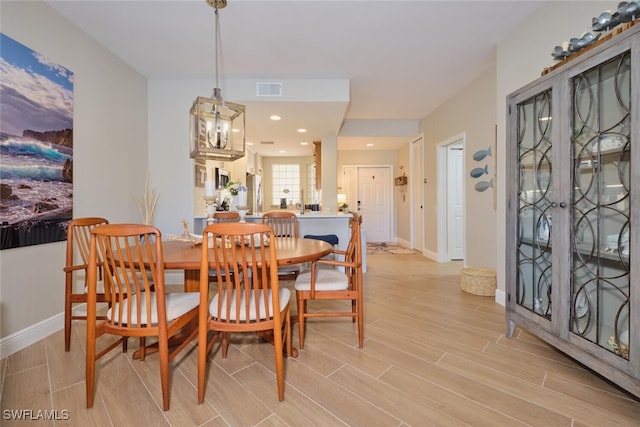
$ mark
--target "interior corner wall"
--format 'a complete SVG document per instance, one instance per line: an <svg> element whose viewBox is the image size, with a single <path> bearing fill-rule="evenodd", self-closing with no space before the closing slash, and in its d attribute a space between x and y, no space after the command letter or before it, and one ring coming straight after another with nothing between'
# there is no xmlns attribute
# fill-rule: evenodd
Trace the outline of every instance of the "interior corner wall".
<svg viewBox="0 0 640 427"><path fill-rule="evenodd" d="M482 180L495 179L495 165L493 156L489 156L481 163L473 161L473 153L494 145L496 116L495 110L486 107L495 105L496 87L496 69L492 67L421 121L421 130L424 134L424 174L428 181L424 186L424 205L425 225L424 246L429 252L438 253L438 219L437 210L438 204L447 202L438 200L438 173L437 169L438 145L462 134L466 136L464 151L464 174L465 196L464 205L465 227L465 257L464 264L469 266L495 269L497 240L495 235L496 221L496 212L494 208L495 188L491 187L482 192L475 191L474 186L479 181L469 176L470 169L488 164L489 175Z"/></svg>
<svg viewBox="0 0 640 427"><path fill-rule="evenodd" d="M144 185L147 163L147 84L146 79L56 12L43 1L1 1L0 6L0 24L3 33L55 62L64 66L74 73L74 169L73 173L74 197L73 216L103 216L114 222L139 222L139 215L131 192L141 193ZM57 242L0 251L0 340L47 322L55 330L62 328L63 321L65 242Z"/></svg>
<svg viewBox="0 0 640 427"><path fill-rule="evenodd" d="M411 241L411 216L412 208L410 202L410 184L400 186L394 186L394 204L396 208L396 228L395 241L399 242L403 244L409 245ZM405 175L410 178L411 165L410 148L413 143L409 142L401 147L397 152L397 162L393 172L393 178Z"/></svg>

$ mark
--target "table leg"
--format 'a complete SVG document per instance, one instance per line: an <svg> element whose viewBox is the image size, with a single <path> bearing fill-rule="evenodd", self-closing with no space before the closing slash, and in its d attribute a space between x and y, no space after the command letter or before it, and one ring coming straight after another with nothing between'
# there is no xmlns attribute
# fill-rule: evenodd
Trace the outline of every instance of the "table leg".
<svg viewBox="0 0 640 427"><path fill-rule="evenodd" d="M200 272L197 268L196 270L184 270L184 288L185 292L199 292L200 280Z"/></svg>

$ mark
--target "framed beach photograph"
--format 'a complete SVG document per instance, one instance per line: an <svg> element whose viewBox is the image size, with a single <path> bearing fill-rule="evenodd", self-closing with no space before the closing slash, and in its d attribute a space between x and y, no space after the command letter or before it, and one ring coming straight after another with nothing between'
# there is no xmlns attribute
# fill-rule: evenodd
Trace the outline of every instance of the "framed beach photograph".
<svg viewBox="0 0 640 427"><path fill-rule="evenodd" d="M0 109L0 152L0 222L1 226L0 250L66 240L67 225L73 213L73 72L4 34L0 32L0 59L2 66Z"/></svg>

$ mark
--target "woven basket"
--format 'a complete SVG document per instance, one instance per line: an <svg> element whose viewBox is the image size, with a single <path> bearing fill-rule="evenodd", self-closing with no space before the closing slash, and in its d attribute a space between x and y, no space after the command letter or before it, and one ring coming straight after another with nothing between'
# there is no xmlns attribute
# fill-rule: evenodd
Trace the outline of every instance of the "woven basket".
<svg viewBox="0 0 640 427"><path fill-rule="evenodd" d="M481 296L494 296L497 284L496 279L496 273L494 270L479 268L463 268L461 272L461 289L468 293Z"/></svg>

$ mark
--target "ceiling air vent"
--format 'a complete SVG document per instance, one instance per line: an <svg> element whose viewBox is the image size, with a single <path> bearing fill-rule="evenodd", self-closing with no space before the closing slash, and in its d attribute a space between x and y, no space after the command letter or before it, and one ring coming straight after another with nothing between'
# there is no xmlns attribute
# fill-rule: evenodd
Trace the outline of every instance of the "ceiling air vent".
<svg viewBox="0 0 640 427"><path fill-rule="evenodd" d="M257 96L274 97L278 97L282 96L282 83L278 82L257 82L256 86L257 92Z"/></svg>
<svg viewBox="0 0 640 427"><path fill-rule="evenodd" d="M273 141L260 141L260 144L263 145L275 145L275 142Z"/></svg>

